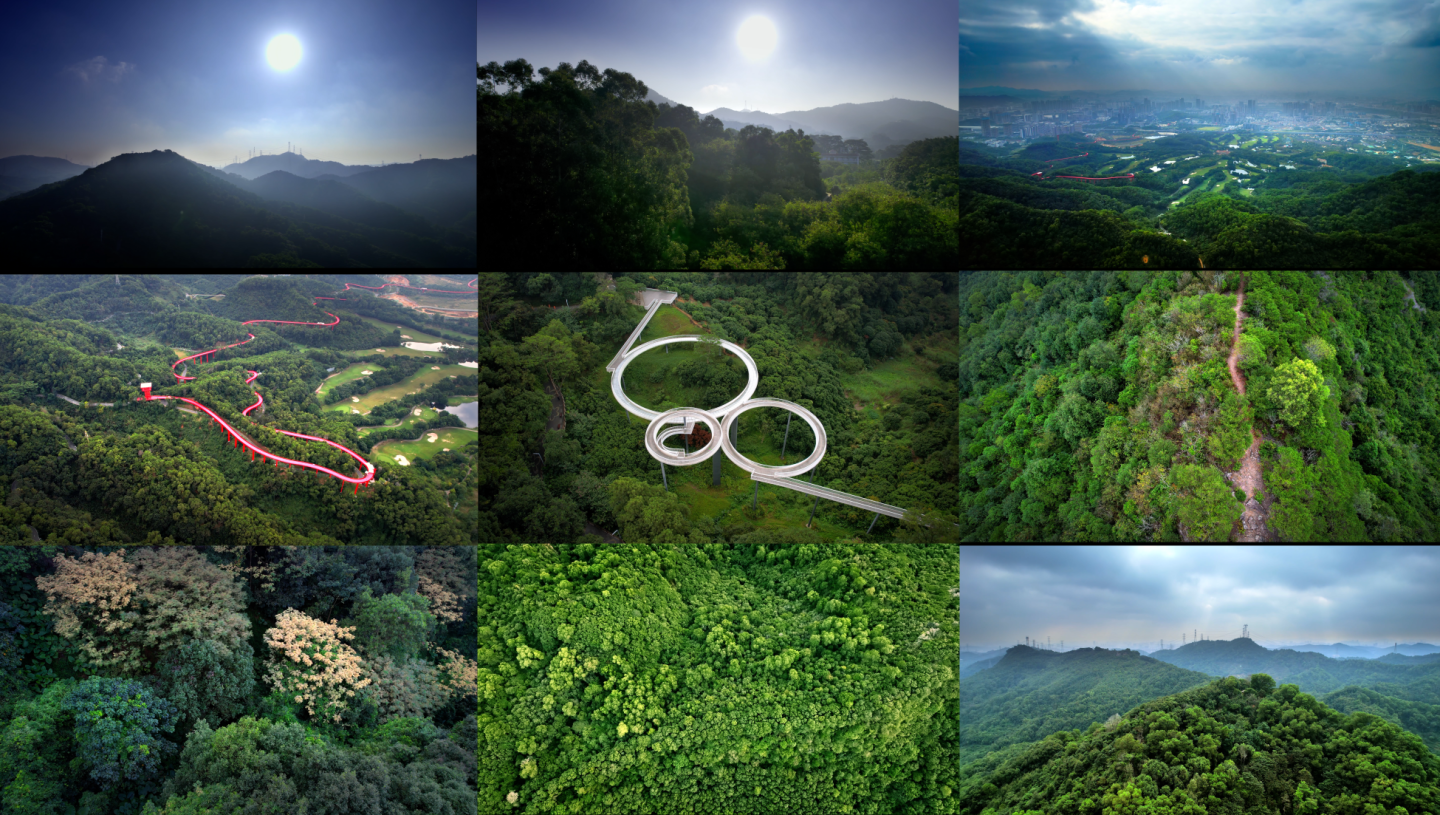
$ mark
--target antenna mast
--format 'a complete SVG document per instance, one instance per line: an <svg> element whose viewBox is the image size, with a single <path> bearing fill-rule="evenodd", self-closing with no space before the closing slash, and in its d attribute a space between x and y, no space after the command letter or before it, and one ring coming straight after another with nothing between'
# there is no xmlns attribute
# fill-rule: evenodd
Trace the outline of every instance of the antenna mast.
<svg viewBox="0 0 1440 815"><path fill-rule="evenodd" d="M1248 638L1248 624L1244 624L1242 632L1242 638Z"/></svg>

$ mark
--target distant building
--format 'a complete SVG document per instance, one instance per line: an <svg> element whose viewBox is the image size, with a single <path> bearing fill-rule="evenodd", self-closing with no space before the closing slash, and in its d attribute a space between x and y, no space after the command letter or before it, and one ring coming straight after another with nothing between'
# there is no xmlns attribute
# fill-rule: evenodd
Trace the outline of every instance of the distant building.
<svg viewBox="0 0 1440 815"><path fill-rule="evenodd" d="M990 117L982 117L981 124L983 137L989 139L991 134L990 131Z"/></svg>

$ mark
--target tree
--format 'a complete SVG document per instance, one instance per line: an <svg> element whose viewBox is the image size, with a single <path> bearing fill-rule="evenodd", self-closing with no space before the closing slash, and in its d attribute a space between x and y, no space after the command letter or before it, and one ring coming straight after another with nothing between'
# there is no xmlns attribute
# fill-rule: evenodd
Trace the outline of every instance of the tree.
<svg viewBox="0 0 1440 815"><path fill-rule="evenodd" d="M1322 407L1330 395L1330 389L1324 385L1322 374L1312 361L1300 359L1284 363L1276 368L1267 395L1272 404L1276 405L1281 419L1292 426L1301 427L1311 422L1320 427L1326 426Z"/></svg>
<svg viewBox="0 0 1440 815"><path fill-rule="evenodd" d="M124 781L137 782L153 778L159 771L161 762L168 753L176 752L176 746L159 735L173 731L178 715L176 708L166 700L155 696L149 688L133 680L93 677L78 684L65 699L62 708L73 716L78 758L93 780L106 790Z"/></svg>
<svg viewBox="0 0 1440 815"><path fill-rule="evenodd" d="M86 551L77 561L62 554L55 557L55 575L36 577L36 584L47 596L45 613L55 618L55 633L75 641L87 659L99 666L111 666L122 672L139 672L143 666L143 655L134 646L117 648L115 643L126 639L133 622L122 614L136 588L132 568L125 560L125 552L117 551L105 556Z"/></svg>
<svg viewBox="0 0 1440 815"><path fill-rule="evenodd" d="M1190 540L1226 541L1234 524L1243 514L1243 507L1234 500L1230 490L1218 471L1212 467L1184 464L1172 469L1172 482L1183 491L1178 508L1179 521L1188 529Z"/></svg>
<svg viewBox="0 0 1440 815"><path fill-rule="evenodd" d="M345 641L355 638L353 628L339 627L333 619L329 625L290 608L277 617L276 626L265 632L264 639L272 651L265 680L277 690L293 696L297 704L304 704L310 716L340 722L342 711L348 706L347 700L372 682L363 676L361 659Z"/></svg>
<svg viewBox="0 0 1440 815"><path fill-rule="evenodd" d="M386 594L376 598L367 586L356 599L352 613L352 620L355 644L370 658L384 655L398 660L415 656L423 648L435 628L436 620L429 610L429 599L417 593Z"/></svg>
<svg viewBox="0 0 1440 815"><path fill-rule="evenodd" d="M650 485L631 478L622 477L615 480L609 488L614 515L621 528L623 538L628 541L664 542L669 541L677 542L689 533L688 512L676 495L657 485Z"/></svg>
<svg viewBox="0 0 1440 815"><path fill-rule="evenodd" d="M175 706L179 717L190 722L203 718L218 723L231 721L241 714L254 686L253 650L248 641L237 639L224 644L209 640L190 640L164 653L157 664L154 684L161 695Z"/></svg>

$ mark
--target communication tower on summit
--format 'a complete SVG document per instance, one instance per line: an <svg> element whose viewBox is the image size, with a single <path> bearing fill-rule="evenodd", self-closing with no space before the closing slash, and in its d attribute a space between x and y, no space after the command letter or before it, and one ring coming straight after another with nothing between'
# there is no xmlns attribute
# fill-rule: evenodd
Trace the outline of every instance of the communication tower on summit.
<svg viewBox="0 0 1440 815"><path fill-rule="evenodd" d="M1242 633L1242 638L1248 638L1248 624L1243 626Z"/></svg>

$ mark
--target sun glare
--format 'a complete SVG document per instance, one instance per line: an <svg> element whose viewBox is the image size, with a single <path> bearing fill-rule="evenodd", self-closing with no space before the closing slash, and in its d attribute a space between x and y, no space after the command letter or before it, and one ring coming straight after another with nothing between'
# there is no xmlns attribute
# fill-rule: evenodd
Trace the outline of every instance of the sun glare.
<svg viewBox="0 0 1440 815"><path fill-rule="evenodd" d="M267 60L273 69L280 71L286 71L295 66L300 60L302 52L300 42L291 34L282 34L272 39L267 46L266 54Z"/></svg>
<svg viewBox="0 0 1440 815"><path fill-rule="evenodd" d="M768 18L761 16L753 16L746 19L741 25L737 33L737 41L742 53L747 59L758 60L768 56L775 47L777 36L776 28Z"/></svg>

